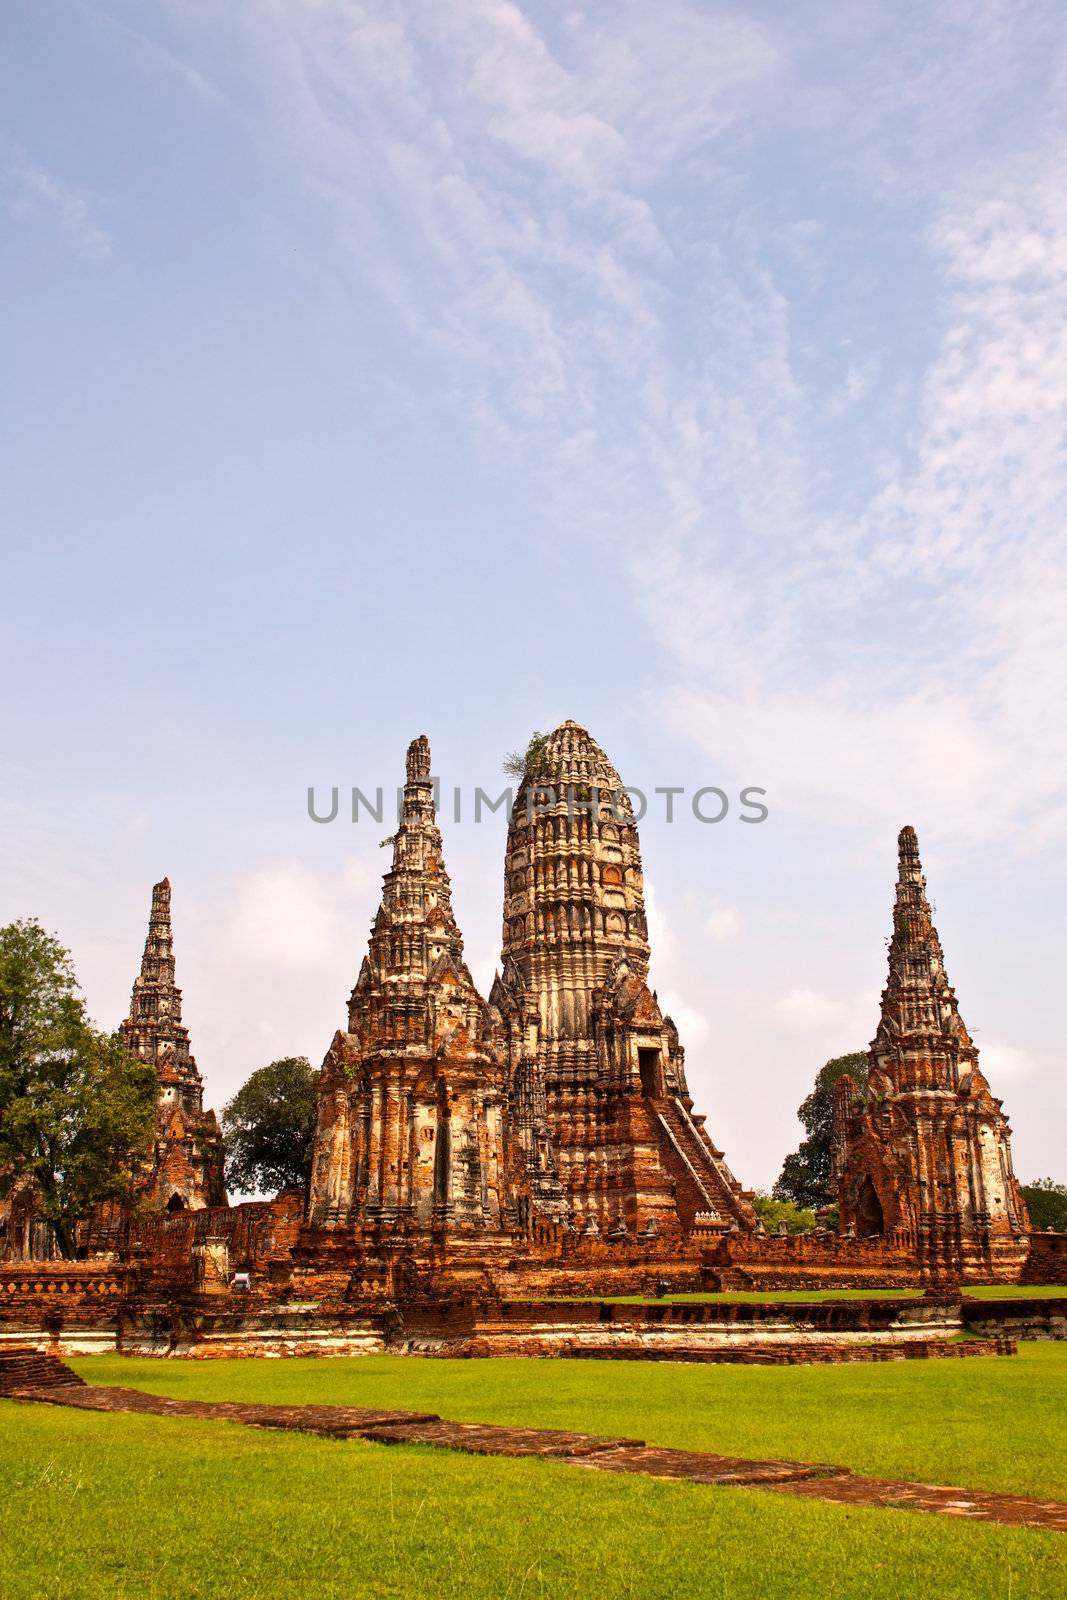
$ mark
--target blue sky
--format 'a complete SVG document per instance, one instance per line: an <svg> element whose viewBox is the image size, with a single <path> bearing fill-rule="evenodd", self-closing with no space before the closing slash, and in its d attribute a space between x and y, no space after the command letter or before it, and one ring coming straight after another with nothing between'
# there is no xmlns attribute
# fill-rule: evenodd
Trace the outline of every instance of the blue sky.
<svg viewBox="0 0 1067 1600"><path fill-rule="evenodd" d="M71 945L94 1016L110 1027L125 1014L155 878L172 877L179 970L195 1049L214 1104L274 1054L322 1055L343 1013L376 902L387 826L309 823L306 787L393 784L410 737L426 731L444 784L500 786L503 753L569 716L589 726L629 783L766 787L771 817L760 828L651 814L641 830L653 909L654 979L682 1029L695 1096L741 1178L768 1185L799 1134L793 1113L822 1060L871 1039L884 972L899 826L915 824L960 1005L1013 1124L1021 1176L1065 1173L1061 975L1067 785L1064 502L1067 483L1067 38L1061 6L1022 0L813 6L288 0L9 0L0 17L4 750L0 917L37 913ZM472 967L486 986L498 951L503 825L445 819L446 853Z"/></svg>

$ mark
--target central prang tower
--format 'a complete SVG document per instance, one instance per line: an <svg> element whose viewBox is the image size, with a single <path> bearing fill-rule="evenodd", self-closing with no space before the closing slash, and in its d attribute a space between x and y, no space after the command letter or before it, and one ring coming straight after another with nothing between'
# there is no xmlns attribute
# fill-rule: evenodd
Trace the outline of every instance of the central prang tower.
<svg viewBox="0 0 1067 1600"><path fill-rule="evenodd" d="M549 1088L583 1089L602 1077L594 1029L594 995L608 985L621 962L638 981L647 978L649 956L639 841L628 796L614 767L585 730L569 720L548 737L537 756L536 769L524 778L512 812L505 864L502 958L506 970L513 963L539 1003L541 1064Z"/></svg>
<svg viewBox="0 0 1067 1600"><path fill-rule="evenodd" d="M647 985L649 952L639 841L630 801L611 762L585 729L568 720L533 749L512 810L506 849L502 965L489 999L505 1024L518 1081L525 1061L531 1083L541 1086L562 1182L580 1225L588 1232L648 1237L756 1226L750 1203L692 1109L677 1030Z"/></svg>

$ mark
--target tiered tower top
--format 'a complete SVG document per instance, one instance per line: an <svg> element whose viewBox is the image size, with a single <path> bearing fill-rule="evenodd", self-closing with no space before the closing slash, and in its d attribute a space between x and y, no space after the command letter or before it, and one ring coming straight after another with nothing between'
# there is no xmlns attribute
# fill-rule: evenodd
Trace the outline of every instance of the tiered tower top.
<svg viewBox="0 0 1067 1600"><path fill-rule="evenodd" d="M188 1031L182 1022L182 994L176 985L171 916L171 885L167 877L153 886L149 926L139 975L134 980L129 1017L121 1025L120 1032L129 1050L157 1067L163 1101L180 1101L184 1112L202 1113L203 1084L190 1048Z"/></svg>
<svg viewBox="0 0 1067 1600"><path fill-rule="evenodd" d="M502 951L505 964L513 961L530 993L539 996L542 1044L549 1083L559 1068L572 1080L597 1074L592 1022L592 992L609 984L623 960L636 979L646 977L649 959L639 840L628 795L614 766L586 729L569 719L536 746L513 807L507 840Z"/></svg>
<svg viewBox="0 0 1067 1600"><path fill-rule="evenodd" d="M382 899L372 927L368 950L349 1001L349 1032L359 1036L363 1055L378 1047L425 1048L434 1008L428 1007L428 991L444 982L453 987L457 998L456 1019L467 1009L488 1027L486 1003L478 995L463 958L463 940L454 916L449 875L444 864L442 838L435 819L429 742L421 735L408 746L401 820L393 841L392 868L384 875Z"/></svg>
<svg viewBox="0 0 1067 1600"><path fill-rule="evenodd" d="M872 1047L871 1085L874 1092L953 1092L976 1065L977 1054L960 1014L954 990L948 981L940 939L934 925L915 830L906 825L898 837L899 864L887 983L881 998L881 1018Z"/></svg>

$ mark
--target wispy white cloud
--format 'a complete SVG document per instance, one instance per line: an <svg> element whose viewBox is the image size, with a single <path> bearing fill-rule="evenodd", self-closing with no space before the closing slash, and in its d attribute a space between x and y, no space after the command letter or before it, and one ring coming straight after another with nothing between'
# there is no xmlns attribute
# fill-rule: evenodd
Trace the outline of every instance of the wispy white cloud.
<svg viewBox="0 0 1067 1600"><path fill-rule="evenodd" d="M9 207L15 218L21 221L40 220L56 226L67 241L78 253L88 258L106 258L112 254L113 241L94 215L94 198L88 191L71 185L29 158L25 151L16 148L9 158L6 175Z"/></svg>
<svg viewBox="0 0 1067 1600"><path fill-rule="evenodd" d="M549 7L488 0L412 9L392 0L247 1L235 9L258 69L240 81L262 84L261 135L320 200L342 245L354 299L373 293L435 373L426 390L471 425L494 454L521 455L562 525L607 533L673 670L652 705L681 738L772 788L779 805L836 821L885 827L949 817L960 839L1059 833L1067 820L1067 738L1047 724L1067 685L1058 618L1064 598L1064 213L1057 133L1066 59L1059 7L1044 0L952 0L937 10L906 0L889 15L872 0L809 17L717 11L693 4ZM795 149L805 184L752 183L751 172ZM1046 752L1038 773L1025 754L1037 744Z"/></svg>
<svg viewBox="0 0 1067 1600"><path fill-rule="evenodd" d="M708 1038L711 1027L708 1017L701 1011L689 1004L678 994L671 990L663 990L658 996L661 1009L665 1016L669 1016L674 1022L679 1031L680 1038L685 1045L698 1045Z"/></svg>
<svg viewBox="0 0 1067 1600"><path fill-rule="evenodd" d="M732 906L716 908L708 915L705 925L708 933L713 941L720 943L733 939L737 934L741 926L741 915L737 908Z"/></svg>
<svg viewBox="0 0 1067 1600"><path fill-rule="evenodd" d="M209 76L160 41L133 27L88 0L77 0L78 10L96 27L113 35L151 72L168 77L201 100L217 106L227 104L227 98L217 83Z"/></svg>
<svg viewBox="0 0 1067 1600"><path fill-rule="evenodd" d="M676 945L673 931L661 908L655 886L646 874L644 881L644 899L649 942L654 954L656 980L669 977L676 955Z"/></svg>
<svg viewBox="0 0 1067 1600"><path fill-rule="evenodd" d="M780 1048L787 1060L799 1057L812 1063L808 1070L813 1075L820 1061L857 1050L864 1050L875 1031L879 1013L879 998L875 993L843 995L809 987L799 986L788 991L774 1003L773 1014Z"/></svg>
<svg viewBox="0 0 1067 1600"><path fill-rule="evenodd" d="M737 372L752 348L737 334L739 301L745 301L743 322L777 353L781 326L765 274L745 278L758 246L741 232L708 250L708 238L724 232L713 195L724 185L720 145L742 129L746 112L769 94L782 68L780 49L766 25L673 0L654 14L632 2L601 12L576 6L557 19L506 0L468 0L415 12L390 0L328 0L313 7L295 3L254 9L254 48L260 50L290 157L330 211L361 293L372 289L427 356L446 368L449 402L463 407L488 447L541 460L550 490L562 500L587 492L590 469L608 483L634 470L635 422L645 472L663 473L680 514L686 514L693 458L714 428L730 434L734 462L743 461L760 431L752 421L736 426L724 407L705 409L675 378L676 360L699 365L698 343ZM672 322L686 310L693 273L703 285L697 315L710 324L677 352ZM683 182L702 194L699 208L681 209L658 191ZM737 274L727 256L745 258Z"/></svg>
<svg viewBox="0 0 1067 1600"><path fill-rule="evenodd" d="M368 888L367 875L359 863L352 862L343 873L320 874L296 860L261 865L227 888L226 909L220 918L222 940L227 950L241 959L256 963L266 969L314 968L332 960L338 948L346 948L351 941L353 895Z"/></svg>
<svg viewBox="0 0 1067 1600"><path fill-rule="evenodd" d="M914 811L970 839L1008 834L1029 844L1065 827L1067 735L1051 711L1067 694L1067 658L1061 622L1067 603L1067 207L1060 182L1061 151L988 174L947 201L929 228L930 257L940 277L942 336L922 384L912 437L855 521L808 523L809 543L761 570L734 559L714 568L684 545L640 569L647 613L681 670L664 703L678 733L761 774L790 805L838 821L902 822ZM811 649L821 626L827 647Z"/></svg>
<svg viewBox="0 0 1067 1600"><path fill-rule="evenodd" d="M1005 1080L1014 1080L1030 1076L1039 1070L1039 1064L1033 1055L1027 1050L991 1039L985 1039L980 1042L980 1066L996 1093L998 1084Z"/></svg>
<svg viewBox="0 0 1067 1600"><path fill-rule="evenodd" d="M706 1013L694 1004L692 993L684 988L680 980L679 951L672 927L664 916L653 883L646 876L644 886L645 908L652 959L650 983L655 987L661 1010L673 1020L679 1031L683 1044L697 1045L710 1035L710 1023Z"/></svg>
<svg viewBox="0 0 1067 1600"><path fill-rule="evenodd" d="M847 1014L848 1008L844 1002L808 988L799 988L791 991L776 1003L778 1012L790 1025L805 1031L811 1029L822 1030L829 1026L841 1023Z"/></svg>
<svg viewBox="0 0 1067 1600"><path fill-rule="evenodd" d="M234 875L210 894L175 902L176 943L179 953L179 977L189 999L186 1020L194 1026L194 1043L202 1052L205 1072L210 1065L209 1093L216 1102L228 1097L251 1070L275 1057L304 1053L317 1065L335 1028L345 1023L345 1002L366 950L366 935L374 903L374 879L365 864L354 858L324 871L295 859L267 861Z"/></svg>

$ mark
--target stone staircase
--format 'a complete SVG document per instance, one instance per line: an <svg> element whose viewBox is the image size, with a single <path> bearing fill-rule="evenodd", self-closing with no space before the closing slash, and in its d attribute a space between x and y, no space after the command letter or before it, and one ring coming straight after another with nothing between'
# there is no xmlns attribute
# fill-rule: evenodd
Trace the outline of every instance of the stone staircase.
<svg viewBox="0 0 1067 1600"><path fill-rule="evenodd" d="M10 1396L27 1390L50 1389L69 1387L84 1387L84 1381L55 1356L29 1347L0 1348L0 1396Z"/></svg>
<svg viewBox="0 0 1067 1600"><path fill-rule="evenodd" d="M713 1213L728 1221L736 1215L737 1199L720 1167L721 1153L717 1151L705 1131L694 1121L683 1102L674 1095L653 1102L653 1111L675 1156L677 1169L674 1174L681 1187L690 1191L696 1211Z"/></svg>

